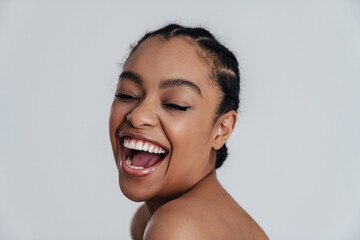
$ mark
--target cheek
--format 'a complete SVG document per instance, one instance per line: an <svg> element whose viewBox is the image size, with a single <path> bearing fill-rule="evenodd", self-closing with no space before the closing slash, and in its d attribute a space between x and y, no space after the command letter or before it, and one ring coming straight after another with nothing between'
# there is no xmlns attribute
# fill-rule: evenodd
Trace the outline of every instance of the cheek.
<svg viewBox="0 0 360 240"><path fill-rule="evenodd" d="M110 138L114 154L116 154L116 147L117 149L116 142L116 131L121 122L125 119L126 113L125 109L120 107L119 107L117 102L113 102L112 106L111 107L109 119L109 130Z"/></svg>
<svg viewBox="0 0 360 240"><path fill-rule="evenodd" d="M208 154L210 151L209 139L210 133L210 122L209 118L204 116L204 114L198 114L196 115L190 115L185 117L181 117L175 118L168 122L172 125L168 124L165 130L172 145L173 149L173 156L171 165L177 167L177 171L179 170L178 166L181 165L183 169L190 167L194 169L196 166L201 167L205 164L208 158Z"/></svg>

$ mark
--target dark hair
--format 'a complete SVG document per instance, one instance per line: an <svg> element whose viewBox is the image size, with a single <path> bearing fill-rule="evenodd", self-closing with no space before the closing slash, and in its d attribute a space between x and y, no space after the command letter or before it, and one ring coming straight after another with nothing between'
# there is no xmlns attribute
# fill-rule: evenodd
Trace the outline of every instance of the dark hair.
<svg viewBox="0 0 360 240"><path fill-rule="evenodd" d="M231 110L237 111L239 104L240 80L238 64L237 60L234 54L228 49L216 40L216 38L206 29L199 27L191 28L193 27L186 27L176 24L169 24L157 30L147 33L134 45L133 45L129 56L136 50L140 43L150 37L159 36L166 40L169 40L175 37L183 37L192 40L193 43L200 48L202 57L205 57L212 70L210 77L217 85L221 91L221 100L218 106L214 120L214 122L223 114ZM215 168L219 168L225 160L228 154L226 144L224 144L217 152Z"/></svg>

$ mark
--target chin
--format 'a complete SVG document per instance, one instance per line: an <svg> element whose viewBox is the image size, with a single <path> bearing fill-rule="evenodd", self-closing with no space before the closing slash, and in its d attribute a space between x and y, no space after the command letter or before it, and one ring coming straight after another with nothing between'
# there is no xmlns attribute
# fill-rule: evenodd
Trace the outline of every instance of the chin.
<svg viewBox="0 0 360 240"><path fill-rule="evenodd" d="M129 194L123 191L122 191L125 196L130 200L134 202L143 202L147 200L140 196L134 196L134 194Z"/></svg>
<svg viewBox="0 0 360 240"><path fill-rule="evenodd" d="M127 177L123 178L120 173L119 180L119 185L122 192L129 200L136 202L140 202L148 200L155 197L161 190L161 184L153 184L149 185L149 183L145 181L141 181L142 179L139 182L139 179L135 180L134 179L130 181L126 178Z"/></svg>

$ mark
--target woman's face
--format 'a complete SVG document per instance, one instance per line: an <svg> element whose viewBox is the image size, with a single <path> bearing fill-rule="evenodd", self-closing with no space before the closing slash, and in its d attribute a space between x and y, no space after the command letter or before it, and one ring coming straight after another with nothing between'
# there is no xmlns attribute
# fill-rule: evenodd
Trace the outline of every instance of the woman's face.
<svg viewBox="0 0 360 240"><path fill-rule="evenodd" d="M119 79L115 98L112 104L109 123L111 144L119 174L120 189L130 199L136 201L142 201L154 198L171 198L183 193L192 187L214 169L216 153L213 147L213 141L216 134L216 127L213 123L214 116L219 99L218 89L209 78L210 69L203 59L198 56L196 48L187 41L181 38L174 38L168 41L162 40L158 37L150 37L139 45L133 54L127 60Z"/></svg>

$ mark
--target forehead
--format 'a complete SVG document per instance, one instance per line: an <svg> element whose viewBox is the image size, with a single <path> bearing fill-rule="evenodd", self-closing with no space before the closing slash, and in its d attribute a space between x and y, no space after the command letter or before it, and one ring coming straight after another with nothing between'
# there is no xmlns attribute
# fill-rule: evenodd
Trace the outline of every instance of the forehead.
<svg viewBox="0 0 360 240"><path fill-rule="evenodd" d="M129 70L136 72L146 81L157 81L170 78L182 78L193 82L203 88L209 85L210 81L210 75L211 71L209 66L199 55L197 47L188 40L178 37L173 38L169 40L166 40L159 37L150 37L141 43L133 53L127 60L124 66L124 71Z"/></svg>

